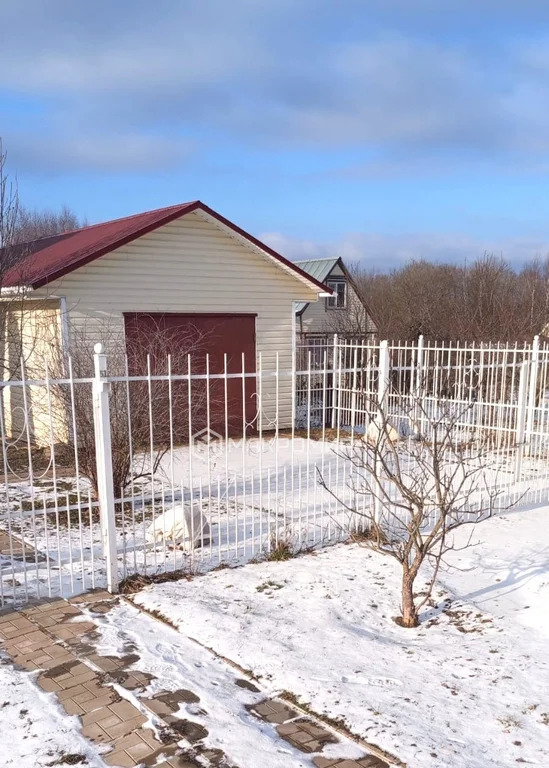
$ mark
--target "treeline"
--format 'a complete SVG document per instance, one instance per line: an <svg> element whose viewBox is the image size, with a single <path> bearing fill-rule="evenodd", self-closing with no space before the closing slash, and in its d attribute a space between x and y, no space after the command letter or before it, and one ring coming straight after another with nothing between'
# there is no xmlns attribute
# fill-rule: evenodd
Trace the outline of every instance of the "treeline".
<svg viewBox="0 0 549 768"><path fill-rule="evenodd" d="M59 210L29 208L22 204L20 199L17 178L9 173L7 167L7 155L0 136L0 288L8 270L30 253L32 249L25 245L31 241L86 226L86 221L81 219L68 207L64 206Z"/></svg>
<svg viewBox="0 0 549 768"><path fill-rule="evenodd" d="M366 300L379 329L380 337L392 340L414 340L422 333L428 339L442 341L529 341L537 334L542 334L549 321L549 259L533 261L516 271L507 261L491 256L485 256L468 265L435 264L420 260L412 262L387 274L376 274L359 269L355 269L355 278L361 293Z"/></svg>
<svg viewBox="0 0 549 768"><path fill-rule="evenodd" d="M68 206L64 205L60 210L38 209L31 209L19 204L17 208L17 214L15 218L13 239L15 243L25 243L36 239L70 231L85 226L87 221L78 217Z"/></svg>

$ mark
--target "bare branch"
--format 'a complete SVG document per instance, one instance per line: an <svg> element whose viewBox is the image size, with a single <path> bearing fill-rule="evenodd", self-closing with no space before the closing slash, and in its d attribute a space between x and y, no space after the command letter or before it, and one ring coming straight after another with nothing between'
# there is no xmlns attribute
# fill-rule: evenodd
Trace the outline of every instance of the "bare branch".
<svg viewBox="0 0 549 768"><path fill-rule="evenodd" d="M475 402L459 403L439 397L434 409L424 396L424 389L407 397L405 409L410 420L419 416L423 427L423 435L409 435L407 439L394 440L395 430L387 411L387 403L370 398L368 409L374 417L364 439L357 438L339 449L338 453L354 468L356 477L349 484L352 490L351 501L340 489L329 488L326 480L319 471L319 482L349 513L363 518L369 534L365 545L398 561L402 570L402 625L410 627L418 625L420 609L430 600L445 555L454 549L453 531L462 526L475 524L492 515L499 492L497 485L497 471L490 461L488 439L485 433L463 444L463 426ZM429 562L431 567L423 597L418 603L414 594L414 583L424 562ZM369 507L356 503L356 498L368 494L373 502Z"/></svg>

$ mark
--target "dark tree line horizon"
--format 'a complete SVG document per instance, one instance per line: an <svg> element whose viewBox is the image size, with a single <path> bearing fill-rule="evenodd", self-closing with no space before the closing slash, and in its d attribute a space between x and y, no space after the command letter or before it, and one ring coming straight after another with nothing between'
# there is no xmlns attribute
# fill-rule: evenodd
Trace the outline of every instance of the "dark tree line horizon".
<svg viewBox="0 0 549 768"><path fill-rule="evenodd" d="M549 258L532 260L517 270L503 258L487 254L468 264L442 264L419 260L414 260L386 274L375 273L359 266L354 268L354 278L360 293L367 303L378 326L380 338L391 340L415 340L421 335L432 341L509 342L531 342L535 334L543 335L549 320Z"/></svg>

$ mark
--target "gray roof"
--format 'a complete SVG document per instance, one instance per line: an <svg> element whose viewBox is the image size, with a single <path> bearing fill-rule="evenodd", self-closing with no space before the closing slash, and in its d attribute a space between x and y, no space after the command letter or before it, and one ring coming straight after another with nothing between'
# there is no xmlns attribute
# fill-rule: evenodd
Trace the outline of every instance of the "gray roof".
<svg viewBox="0 0 549 768"><path fill-rule="evenodd" d="M312 259L293 262L304 271L320 282L324 282L336 265L339 259L335 258ZM296 313L299 314L307 306L307 302L301 302L296 305Z"/></svg>
<svg viewBox="0 0 549 768"><path fill-rule="evenodd" d="M338 257L334 258L313 259L293 262L303 270L322 283L326 279L338 261Z"/></svg>

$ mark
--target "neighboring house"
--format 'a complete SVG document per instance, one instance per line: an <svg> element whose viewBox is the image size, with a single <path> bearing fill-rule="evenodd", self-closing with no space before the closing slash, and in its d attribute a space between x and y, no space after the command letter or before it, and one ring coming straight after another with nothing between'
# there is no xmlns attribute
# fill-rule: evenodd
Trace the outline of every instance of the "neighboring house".
<svg viewBox="0 0 549 768"><path fill-rule="evenodd" d="M341 258L317 259L296 262L297 266L312 277L332 289L333 294L317 302L301 302L296 309L297 330L302 342L306 344L309 339L319 342L336 333L344 338L366 340L374 338L377 333L377 327L366 303L361 297L351 276Z"/></svg>
<svg viewBox="0 0 549 768"><path fill-rule="evenodd" d="M197 201L139 214L28 243L24 258L4 275L2 289L4 301L17 290L23 291L24 298L6 325L18 327L23 343L28 377L37 376L43 359L56 351L74 354L76 345L91 357L95 342L107 342L107 351L114 345L153 335L159 327L170 329L171 338L197 331L203 332L200 359L210 356L210 373L223 373L224 355L228 353L228 373L240 373L244 352L247 372L256 372L256 362L261 352L262 371L291 370L295 341L295 306L298 301L311 308L319 298L331 295L321 280L288 260L202 203ZM15 434L21 427L21 388L9 387L4 390L3 405L7 434ZM38 443L48 440L48 419L43 414L43 395L31 390L32 411L31 438ZM288 376L279 382L279 427L291 422L292 382ZM229 379L228 405L233 421L242 423L242 383L237 379ZM262 384L267 418L273 421L275 380L267 376ZM246 394L246 418L255 407L256 379L249 379ZM10 355L10 341L4 337L4 355ZM146 369L129 373L145 375Z"/></svg>

